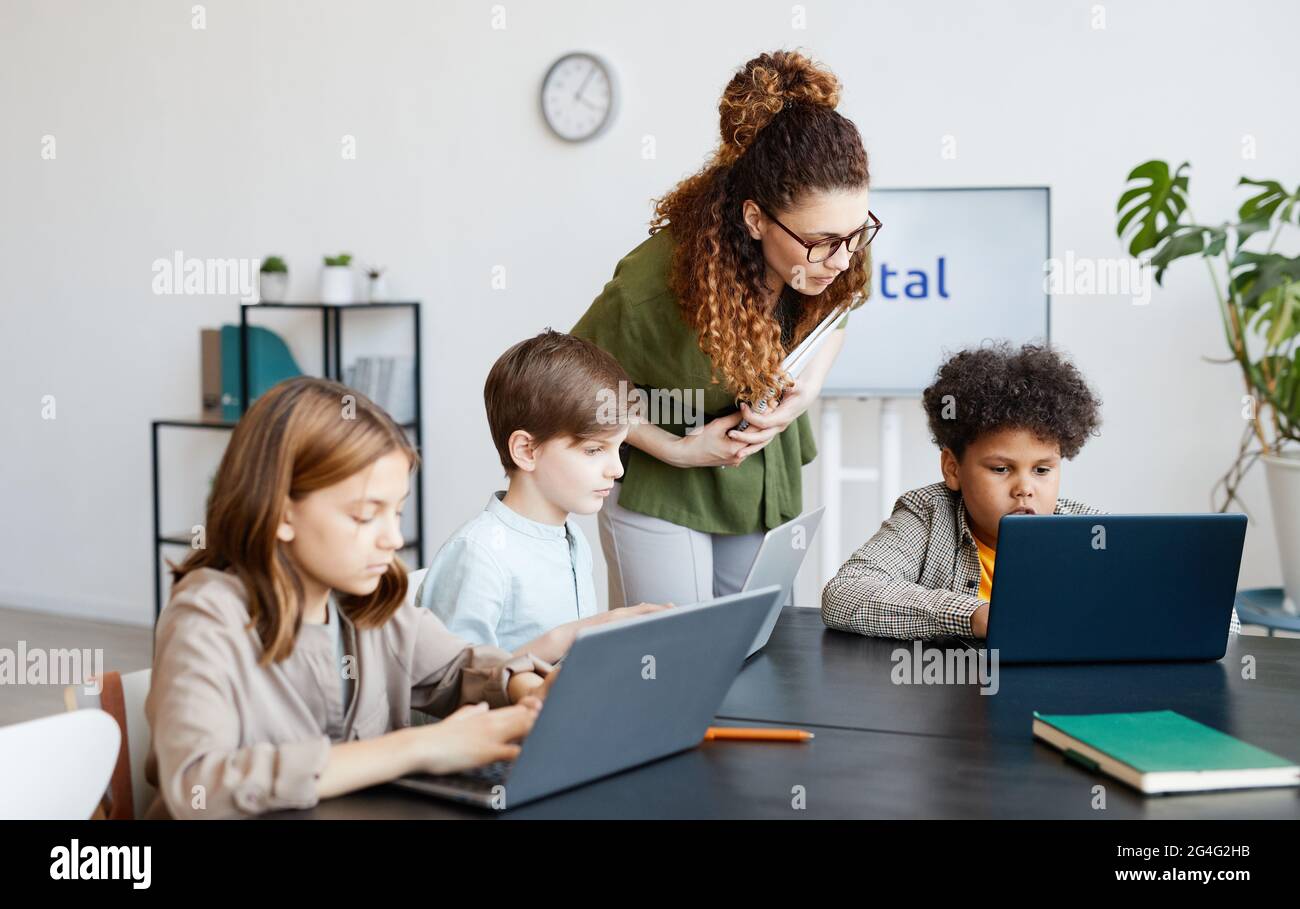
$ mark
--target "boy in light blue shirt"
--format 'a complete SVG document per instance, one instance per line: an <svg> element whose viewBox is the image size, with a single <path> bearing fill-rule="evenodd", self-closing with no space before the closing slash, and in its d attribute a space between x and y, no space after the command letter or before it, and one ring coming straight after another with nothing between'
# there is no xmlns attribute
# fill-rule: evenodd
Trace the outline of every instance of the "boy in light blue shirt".
<svg viewBox="0 0 1300 909"><path fill-rule="evenodd" d="M561 624L595 615L598 609L592 577L592 554L584 535L569 515L597 513L623 470L618 451L628 432L625 409L609 405L634 384L612 356L586 340L549 330L511 347L494 365L487 378L484 394L490 431L509 481L508 490L492 494L484 511L459 528L438 552L416 594L415 603L433 610L452 632L476 644L489 644L512 650Z"/></svg>
<svg viewBox="0 0 1300 909"><path fill-rule="evenodd" d="M596 614L598 609L592 577L592 553L582 532L571 518L558 525L537 521L514 510L504 502L507 492L493 492L483 512L459 528L437 553L416 596L417 604L432 609L452 632L474 643L489 644L511 651L563 623Z"/></svg>

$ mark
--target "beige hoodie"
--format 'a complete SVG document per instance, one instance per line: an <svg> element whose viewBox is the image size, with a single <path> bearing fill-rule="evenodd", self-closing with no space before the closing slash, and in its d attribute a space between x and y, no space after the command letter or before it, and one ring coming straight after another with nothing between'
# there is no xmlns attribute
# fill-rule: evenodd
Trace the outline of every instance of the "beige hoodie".
<svg viewBox="0 0 1300 909"><path fill-rule="evenodd" d="M176 586L156 628L154 665L145 710L153 737L145 776L160 789L148 817L207 818L237 817L280 809L312 807L318 802L317 785L332 743L369 738L409 725L411 707L441 718L463 704L486 701L494 707L509 704L506 686L512 672L549 673L551 665L531 655L516 657L496 647L474 646L450 633L431 611L404 603L382 627L359 630L340 612L345 655L353 657L355 680L351 704L344 706L342 676L331 626L303 623L291 656L265 667L257 664L263 648L248 612L243 584L234 574L206 568L191 572Z"/></svg>

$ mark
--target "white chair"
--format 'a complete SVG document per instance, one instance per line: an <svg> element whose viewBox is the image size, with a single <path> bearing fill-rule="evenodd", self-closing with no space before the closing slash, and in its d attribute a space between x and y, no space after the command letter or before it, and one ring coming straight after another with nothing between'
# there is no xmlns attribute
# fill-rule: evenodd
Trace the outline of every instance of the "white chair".
<svg viewBox="0 0 1300 909"><path fill-rule="evenodd" d="M120 732L115 719L101 710L83 710L68 714L60 714L0 728L0 819L89 820L99 804L112 776L119 752Z"/></svg>
<svg viewBox="0 0 1300 909"><path fill-rule="evenodd" d="M90 708L104 711L114 718L125 735L125 742L117 761L117 768L112 778L111 805L107 815L109 819L125 819L142 818L156 795L156 789L145 780L144 769L151 744L149 727L144 710L144 703L149 691L151 671L147 669L122 675L115 672L104 672L100 694L86 693L84 686L65 687L65 704L70 712Z"/></svg>

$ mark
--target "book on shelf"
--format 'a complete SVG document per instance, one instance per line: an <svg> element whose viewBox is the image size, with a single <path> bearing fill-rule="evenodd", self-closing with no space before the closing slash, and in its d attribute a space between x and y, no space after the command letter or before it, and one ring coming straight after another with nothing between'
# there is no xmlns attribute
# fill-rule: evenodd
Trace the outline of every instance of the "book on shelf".
<svg viewBox="0 0 1300 909"><path fill-rule="evenodd" d="M361 356L344 368L343 383L364 395L386 411L399 424L413 423L415 418L414 360L410 357L376 356Z"/></svg>

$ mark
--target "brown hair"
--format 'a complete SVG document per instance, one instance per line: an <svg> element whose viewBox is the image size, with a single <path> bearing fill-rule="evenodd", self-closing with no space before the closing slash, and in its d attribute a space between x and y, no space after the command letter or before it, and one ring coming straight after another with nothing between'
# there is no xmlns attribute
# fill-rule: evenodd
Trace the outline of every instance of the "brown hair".
<svg viewBox="0 0 1300 909"><path fill-rule="evenodd" d="M786 377L779 366L784 356L780 325L766 303L763 288L766 267L760 244L748 234L742 216L743 201L750 198L772 213L790 209L805 192L863 188L869 184L868 159L855 124L835 111L841 90L835 74L797 52L779 51L760 55L743 65L726 86L719 106L721 143L704 168L657 202L650 233L671 227L675 246L669 281L689 324L698 332L699 344L739 400L756 401ZM869 278L868 255L851 255L849 268L820 296L802 298L791 344L796 344L840 304L861 305Z"/></svg>
<svg viewBox="0 0 1300 909"><path fill-rule="evenodd" d="M277 535L285 502L341 482L393 450L402 451L416 467L419 457L400 427L384 411L360 393L338 383L314 377L298 377L281 382L259 397L237 423L219 466L208 501L206 521L206 548L195 551L173 570L174 582L199 568L230 570L240 578L247 592L249 613L263 645L262 666L291 655L302 620L303 580ZM372 594L360 597L339 595L339 605L359 628L380 626L402 605L407 588L406 570L396 558Z"/></svg>
<svg viewBox="0 0 1300 909"><path fill-rule="evenodd" d="M511 347L495 362L485 382L484 399L491 436L506 473L517 469L509 452L509 436L519 429L530 433L538 445L565 434L582 439L606 436L618 429L605 415L600 404L603 390L620 393L620 381L629 392L634 383L612 355L587 340L548 329Z"/></svg>

